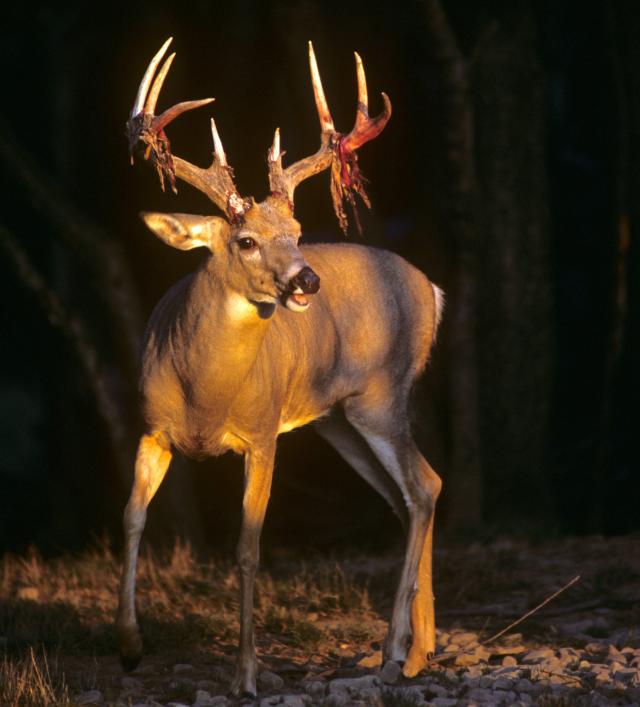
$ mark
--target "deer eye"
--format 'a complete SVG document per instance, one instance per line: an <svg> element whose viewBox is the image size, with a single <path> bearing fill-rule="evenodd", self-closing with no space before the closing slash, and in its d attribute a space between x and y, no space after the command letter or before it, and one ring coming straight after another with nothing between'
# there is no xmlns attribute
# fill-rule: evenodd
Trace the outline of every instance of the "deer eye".
<svg viewBox="0 0 640 707"><path fill-rule="evenodd" d="M254 239L250 237L246 237L238 239L238 244L241 250L248 250L252 249L256 247L256 243Z"/></svg>

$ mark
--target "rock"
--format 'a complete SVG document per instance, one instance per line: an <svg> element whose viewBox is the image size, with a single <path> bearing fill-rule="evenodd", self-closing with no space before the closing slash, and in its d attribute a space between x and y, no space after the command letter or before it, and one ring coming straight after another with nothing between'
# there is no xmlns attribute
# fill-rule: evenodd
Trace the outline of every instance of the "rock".
<svg viewBox="0 0 640 707"><path fill-rule="evenodd" d="M189 707L189 706L179 702L172 702L174 701L167 703L167 706L165 707Z"/></svg>
<svg viewBox="0 0 640 707"><path fill-rule="evenodd" d="M512 680L502 677L498 677L493 683L493 689L497 691L501 690L508 691L512 688L513 684Z"/></svg>
<svg viewBox="0 0 640 707"><path fill-rule="evenodd" d="M482 688L473 688L465 695L465 699L472 700L476 700L479 702L490 702L494 701L494 697L493 693L490 689Z"/></svg>
<svg viewBox="0 0 640 707"><path fill-rule="evenodd" d="M351 696L357 696L358 691L364 688L379 687L380 681L378 677L373 675L368 675L358 678L340 678L333 680L329 683L329 694L342 693Z"/></svg>
<svg viewBox="0 0 640 707"><path fill-rule="evenodd" d="M458 645L464 647L470 647L478 643L478 638L477 634L470 632L455 634L453 638Z"/></svg>
<svg viewBox="0 0 640 707"><path fill-rule="evenodd" d="M194 666L189 664L175 664L172 669L173 674L182 674L194 671Z"/></svg>
<svg viewBox="0 0 640 707"><path fill-rule="evenodd" d="M634 681L640 681L640 671L633 668L622 668L613 672L614 679L624 683L629 683Z"/></svg>
<svg viewBox="0 0 640 707"><path fill-rule="evenodd" d="M611 663L615 662L617 663L626 664L627 657L614 645L609 645L607 649L607 655L604 662Z"/></svg>
<svg viewBox="0 0 640 707"><path fill-rule="evenodd" d="M79 694L74 698L75 702L79 705L88 705L101 704L104 700L102 692L98 690L90 690Z"/></svg>
<svg viewBox="0 0 640 707"><path fill-rule="evenodd" d="M263 670L258 676L257 680L260 690L267 692L279 690L284 686L284 680L276 674L267 670Z"/></svg>
<svg viewBox="0 0 640 707"><path fill-rule="evenodd" d="M437 644L444 647L445 646L449 643L450 639L450 634L447 632L437 632Z"/></svg>
<svg viewBox="0 0 640 707"><path fill-rule="evenodd" d="M455 657L454 661L454 665L460 667L464 667L476 665L481 661L476 655L475 651L473 652L465 652L461 653Z"/></svg>
<svg viewBox="0 0 640 707"><path fill-rule="evenodd" d="M376 687L374 688L365 688L359 691L359 698L366 706L373 705L379 705L383 704L382 699L381 689Z"/></svg>
<svg viewBox="0 0 640 707"><path fill-rule="evenodd" d="M303 686L308 695L310 695L312 699L319 701L324 697L326 690L326 682L319 680L308 682Z"/></svg>
<svg viewBox="0 0 640 707"><path fill-rule="evenodd" d="M435 683L431 683L426 686L426 697L429 699L433 697L447 697L447 691L444 687L439 685Z"/></svg>
<svg viewBox="0 0 640 707"><path fill-rule="evenodd" d="M455 707L458 703L457 698L438 697L431 700L430 703L434 707Z"/></svg>
<svg viewBox="0 0 640 707"><path fill-rule="evenodd" d="M523 692L527 693L532 691L533 687L533 683L529 679L521 678L515 683L514 687L516 691L520 693Z"/></svg>
<svg viewBox="0 0 640 707"><path fill-rule="evenodd" d="M124 690L129 691L139 691L143 690L144 686L143 682L137 678L126 676L121 679L121 685Z"/></svg>
<svg viewBox="0 0 640 707"><path fill-rule="evenodd" d="M516 658L511 655L507 655L503 657L502 661L502 665L505 666L517 666L517 662Z"/></svg>
<svg viewBox="0 0 640 707"><path fill-rule="evenodd" d="M549 648L541 648L532 650L523 655L522 660L523 663L536 664L555 659L555 652Z"/></svg>
<svg viewBox="0 0 640 707"><path fill-rule="evenodd" d="M306 703L304 697L300 695L293 695L283 695L282 697L281 704L285 705L288 707L305 707Z"/></svg>
<svg viewBox="0 0 640 707"><path fill-rule="evenodd" d="M212 697L211 704L215 707L226 707L231 704L231 700L224 695L217 695Z"/></svg>
<svg viewBox="0 0 640 707"><path fill-rule="evenodd" d="M380 678L382 682L389 685L393 685L397 683L402 673L402 670L399 664L395 661L389 660L385 664L380 673Z"/></svg>
<svg viewBox="0 0 640 707"><path fill-rule="evenodd" d="M212 695L208 691L202 690L196 690L196 697L192 707L210 707L214 704Z"/></svg>
<svg viewBox="0 0 640 707"><path fill-rule="evenodd" d="M358 666L366 668L376 668L380 666L382 662L382 656L381 651L377 651L372 654L364 657L357 663Z"/></svg>

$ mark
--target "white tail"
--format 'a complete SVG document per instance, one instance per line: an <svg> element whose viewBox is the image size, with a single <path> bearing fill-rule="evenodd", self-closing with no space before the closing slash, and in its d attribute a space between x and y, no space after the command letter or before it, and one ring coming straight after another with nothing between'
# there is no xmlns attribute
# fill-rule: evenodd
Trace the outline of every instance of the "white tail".
<svg viewBox="0 0 640 707"><path fill-rule="evenodd" d="M164 127L178 114L212 100L181 103L156 118L153 108L169 65L165 65L150 86L168 42L145 74L128 127L132 155L140 147L175 191L175 176L205 192L227 217L143 213L147 226L167 244L183 250L205 246L211 255L200 269L174 286L158 304L149 323L144 351L141 384L147 430L139 442L133 487L124 518L126 542L117 624L122 665L131 670L139 661L143 650L134 605L137 554L147 508L167 472L174 447L192 457L214 456L231 449L245 457L245 480L242 527L237 553L241 579L241 637L234 693L257 693L253 619L253 596L260 535L270 492L277 435L313 421L318 431L389 503L408 528L408 545L385 646L385 657L403 662L406 677L420 672L436 645L431 573L431 552L434 510L442 482L414 445L407 415L408 396L415 380L425 366L443 308L443 293L403 259L388 252L351 244L298 246L301 229L293 214L294 189L303 179L330 168L332 199L341 224L346 227L343 199L353 203L355 193L367 202L354 150L381 132L392 113L389 99L383 95L385 109L376 119L368 116L366 84L361 59L356 55L359 100L355 128L346 136L335 131L310 45L312 77L321 127L320 150L284 169L278 130L268 156L271 193L261 204L239 195L213 122L214 158L210 168L199 168L172 155Z"/></svg>

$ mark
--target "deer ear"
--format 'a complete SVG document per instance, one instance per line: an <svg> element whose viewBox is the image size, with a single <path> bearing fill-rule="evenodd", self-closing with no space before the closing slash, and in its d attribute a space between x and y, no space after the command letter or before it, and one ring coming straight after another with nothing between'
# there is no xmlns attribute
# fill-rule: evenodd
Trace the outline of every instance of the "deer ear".
<svg viewBox="0 0 640 707"><path fill-rule="evenodd" d="M201 216L186 214L172 214L153 212L142 212L141 216L148 228L157 236L167 244L177 249L186 250L204 246L212 250L214 239L229 230L229 224L223 218L212 216Z"/></svg>

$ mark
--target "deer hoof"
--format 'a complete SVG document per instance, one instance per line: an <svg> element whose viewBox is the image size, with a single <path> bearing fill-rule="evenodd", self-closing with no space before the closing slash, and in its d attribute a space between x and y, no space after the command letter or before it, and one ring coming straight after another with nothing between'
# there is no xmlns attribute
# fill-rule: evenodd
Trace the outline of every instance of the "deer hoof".
<svg viewBox="0 0 640 707"><path fill-rule="evenodd" d="M136 626L128 626L126 627L118 627L117 631L120 661L123 668L126 672L131 672L137 667L141 660L143 651L142 639L139 630Z"/></svg>
<svg viewBox="0 0 640 707"><path fill-rule="evenodd" d="M412 647L403 666L402 672L405 677L410 678L414 677L425 668L428 661L428 655L426 651L416 650Z"/></svg>

